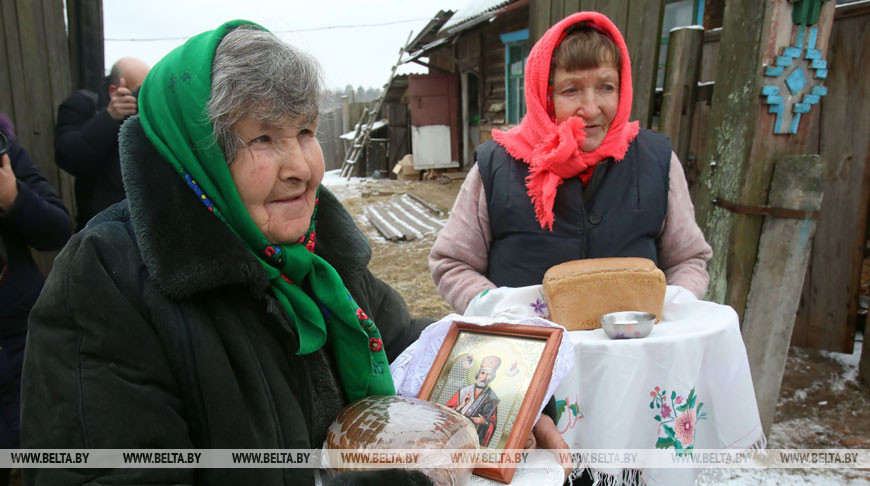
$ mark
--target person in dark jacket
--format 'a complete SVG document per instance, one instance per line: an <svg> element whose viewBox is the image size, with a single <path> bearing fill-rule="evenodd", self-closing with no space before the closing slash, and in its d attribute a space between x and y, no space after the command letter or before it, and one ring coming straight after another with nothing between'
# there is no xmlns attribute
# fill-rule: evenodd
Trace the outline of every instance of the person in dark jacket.
<svg viewBox="0 0 870 486"><path fill-rule="evenodd" d="M59 256L32 315L23 382L22 441L27 448L309 449L322 446L327 428L345 404L370 395L395 393L387 362L414 341L428 321L410 319L402 297L366 269L372 253L365 238L334 195L320 185L325 167L315 132L321 87L317 62L253 23L234 21L194 37L153 66L139 95L139 115L126 121L120 134L120 153L127 199L96 216ZM313 469L144 469L27 469L24 478L30 484L114 484L293 485L314 483ZM420 472L370 471L369 478L336 475L337 484L356 484L387 473L392 484L430 484Z"/></svg>
<svg viewBox="0 0 870 486"><path fill-rule="evenodd" d="M57 165L74 176L78 229L82 228L94 215L125 197L119 162L118 136L121 123L128 117L136 113L138 108L136 95L149 70L148 66L138 59L127 57L121 59L114 64L99 93L84 89L76 91L59 106L55 138L55 155Z"/></svg>
<svg viewBox="0 0 870 486"><path fill-rule="evenodd" d="M67 210L46 179L34 165L28 154L11 135L11 126L4 123L0 135L0 227L0 319L0 448L9 449L19 448L19 404L22 365L29 314L43 286L45 279L32 258L29 247L44 251L51 251L61 249L72 234L72 223ZM8 484L8 469L0 470L0 484Z"/></svg>

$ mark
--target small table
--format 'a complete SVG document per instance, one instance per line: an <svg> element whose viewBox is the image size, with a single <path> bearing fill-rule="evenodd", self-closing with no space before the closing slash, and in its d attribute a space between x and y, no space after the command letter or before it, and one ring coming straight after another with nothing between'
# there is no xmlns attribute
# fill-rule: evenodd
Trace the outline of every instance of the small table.
<svg viewBox="0 0 870 486"><path fill-rule="evenodd" d="M699 300L681 287L668 287L662 318L648 337L642 339L610 340L601 329L568 332L575 354L574 370L558 386L555 395L559 412L557 427L570 448L575 449L745 449L763 446L765 441L757 408L747 357L736 314L730 307ZM701 471L697 469L651 469L639 472L646 484L691 484ZM621 475L621 468L590 470L593 474Z"/></svg>
<svg viewBox="0 0 870 486"><path fill-rule="evenodd" d="M586 451L594 450L701 449L737 449L762 448L765 443L746 354L736 313L730 307L700 300L682 287L668 286L662 318L647 338L611 341L601 329L569 332L558 357L554 374L562 378L554 394L559 414L556 425L570 449ZM477 323L510 322L527 324L546 315L547 308L541 285L526 287L496 289L474 298L464 316L451 315L427 328L427 332L441 326L440 339L419 340L391 365L398 393L415 397L440 347L448 324L456 319ZM702 469L659 469L640 470L642 482L652 485L678 485L693 483ZM518 470L512 484L541 486L560 483L561 469L555 459L543 455L541 467L553 473L552 478L535 469ZM621 478L622 468L590 469L594 476L608 475ZM474 484L498 484L474 477Z"/></svg>

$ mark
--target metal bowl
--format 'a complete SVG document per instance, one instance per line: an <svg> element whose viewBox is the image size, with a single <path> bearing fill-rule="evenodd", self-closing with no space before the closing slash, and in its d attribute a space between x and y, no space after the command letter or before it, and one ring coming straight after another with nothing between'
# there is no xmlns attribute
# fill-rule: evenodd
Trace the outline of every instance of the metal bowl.
<svg viewBox="0 0 870 486"><path fill-rule="evenodd" d="M599 318L603 329L608 337L612 339L623 339L642 338L649 335L656 321L656 315L648 312L630 311L607 313Z"/></svg>

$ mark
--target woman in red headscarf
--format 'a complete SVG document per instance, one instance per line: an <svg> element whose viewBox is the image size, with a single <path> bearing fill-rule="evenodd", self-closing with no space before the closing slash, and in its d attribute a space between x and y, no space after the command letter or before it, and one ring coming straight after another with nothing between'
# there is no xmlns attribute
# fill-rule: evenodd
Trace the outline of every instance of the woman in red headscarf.
<svg viewBox="0 0 870 486"><path fill-rule="evenodd" d="M564 261L605 257L643 257L654 261L665 273L668 285L680 285L702 298L710 279L705 264L713 254L694 218L694 212L683 170L666 137L628 121L632 98L631 67L623 36L606 16L593 12L578 12L553 25L535 45L528 58L525 73L526 114L521 124L507 131L493 131L493 140L477 148L477 162L463 184L449 219L430 252L429 263L439 293L459 312L463 312L471 300L483 290L504 286L515 287L540 284L547 269Z"/></svg>

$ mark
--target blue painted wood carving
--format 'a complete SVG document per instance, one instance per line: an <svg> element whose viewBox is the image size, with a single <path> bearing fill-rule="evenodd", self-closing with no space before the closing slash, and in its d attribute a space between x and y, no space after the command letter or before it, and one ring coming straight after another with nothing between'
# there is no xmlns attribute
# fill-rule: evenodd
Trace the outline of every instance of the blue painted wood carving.
<svg viewBox="0 0 870 486"><path fill-rule="evenodd" d="M812 106L819 103L821 97L828 93L823 83L827 76L827 63L822 57L822 52L815 47L818 36L818 27L812 24L817 23L822 3L829 0L793 0L793 20L796 29L794 45L784 47L780 56L777 56L772 65L765 66L764 76L772 79L762 89L763 102L768 106L768 112L775 115L774 134L793 134L797 133L802 114L809 112Z"/></svg>

